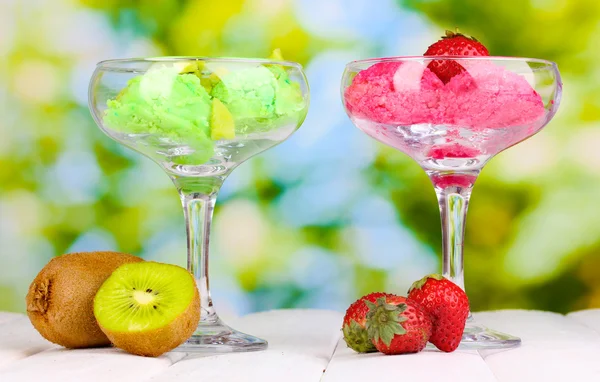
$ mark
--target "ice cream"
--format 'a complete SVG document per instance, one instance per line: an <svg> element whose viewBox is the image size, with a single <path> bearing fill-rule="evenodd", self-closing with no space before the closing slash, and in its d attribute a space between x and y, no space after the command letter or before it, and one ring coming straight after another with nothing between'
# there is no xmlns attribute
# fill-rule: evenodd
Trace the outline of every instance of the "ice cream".
<svg viewBox="0 0 600 382"><path fill-rule="evenodd" d="M210 138L211 98L202 86L198 77L192 74L180 74L177 68L163 66L159 68L153 68L143 75L132 78L125 89L114 99L107 102L108 107L104 116L104 123L109 129L128 134L151 134L177 142L184 142L196 151L196 161L206 161L214 154L214 144Z"/></svg>
<svg viewBox="0 0 600 382"><path fill-rule="evenodd" d="M306 111L306 102L298 83L291 81L285 69L282 65L242 62L200 60L185 63L159 62L153 64L145 74L132 78L117 97L108 101L104 117L105 126L114 131L130 135L151 135L175 147L186 146L185 150L174 150L178 163L204 163L215 154L215 142L268 131L279 127L288 122L297 124Z"/></svg>
<svg viewBox="0 0 600 382"><path fill-rule="evenodd" d="M107 102L108 108L103 121L111 128L120 131L131 133L162 133L168 136L180 136L199 131L206 137L210 133L209 122L211 103L209 95L201 85L199 78L191 74L180 74L172 68L163 67L159 69L152 70L141 76L135 77L128 82L127 88L114 99Z"/></svg>
<svg viewBox="0 0 600 382"><path fill-rule="evenodd" d="M274 102L276 94L276 80L271 71L262 65L227 73L220 78L220 82L215 85L212 90L211 95L221 101L237 119L260 118L272 118L275 114L275 107Z"/></svg>
<svg viewBox="0 0 600 382"><path fill-rule="evenodd" d="M283 67L279 65L271 65L267 67L273 74L276 80L276 96L274 101L275 107L275 114L279 116L292 114L297 115L302 108L304 102L299 84L299 83L292 81Z"/></svg>
<svg viewBox="0 0 600 382"><path fill-rule="evenodd" d="M421 61L384 60L358 72L345 92L345 105L355 124L369 135L412 156L422 163L426 160L433 165L446 159L464 159L452 162L469 166L469 158L477 158L478 163L535 133L545 122L547 115L541 96L534 90L525 77L485 60L461 62L465 69L453 76L445 83Z"/></svg>
<svg viewBox="0 0 600 382"><path fill-rule="evenodd" d="M221 101L231 113L236 121L236 132L246 133L269 130L277 123L279 118L285 117L298 118L298 112L304 108L304 101L298 84L291 81L283 68L277 65L266 66L258 65L241 70L226 73L220 77L220 81L212 88L211 95Z"/></svg>
<svg viewBox="0 0 600 382"><path fill-rule="evenodd" d="M443 84L435 74L418 62L403 62L391 61L378 63L358 73L345 93L346 105L350 113L359 117L367 118L377 123L394 124L410 124L427 123L437 119L435 115L436 111L435 107L439 102L440 95Z"/></svg>
<svg viewBox="0 0 600 382"><path fill-rule="evenodd" d="M475 129L509 127L529 124L543 118L545 111L541 97L536 93L524 77L496 65L484 62L469 66L469 70L454 76L446 85L420 61L391 61L378 63L358 73L345 93L346 107L351 114L359 118L366 118L377 123L401 125L428 124L458 126Z"/></svg>

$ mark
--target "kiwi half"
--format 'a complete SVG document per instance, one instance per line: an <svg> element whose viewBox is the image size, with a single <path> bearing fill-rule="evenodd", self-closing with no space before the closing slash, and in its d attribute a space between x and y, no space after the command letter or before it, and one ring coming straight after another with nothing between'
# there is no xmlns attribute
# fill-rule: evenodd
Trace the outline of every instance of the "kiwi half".
<svg viewBox="0 0 600 382"><path fill-rule="evenodd" d="M97 324L93 312L93 300L98 289L114 270L123 264L143 261L142 259L132 255L116 252L98 251L67 254L52 259L39 273L30 285L26 300L27 315L35 328L43 337L52 342L68 348L83 348L110 345L110 341Z"/></svg>
<svg viewBox="0 0 600 382"><path fill-rule="evenodd" d="M115 346L133 354L156 357L175 348L184 342L192 335L198 324L200 317L200 304L198 291L193 277L188 271L178 266L153 262L145 262L136 264L126 264L115 270L99 289L94 300L94 314L101 329Z"/></svg>

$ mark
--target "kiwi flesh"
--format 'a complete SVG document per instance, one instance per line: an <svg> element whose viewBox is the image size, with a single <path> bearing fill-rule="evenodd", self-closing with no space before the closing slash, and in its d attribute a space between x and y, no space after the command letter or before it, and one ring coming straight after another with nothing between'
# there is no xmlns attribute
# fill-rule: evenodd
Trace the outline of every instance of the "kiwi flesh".
<svg viewBox="0 0 600 382"><path fill-rule="evenodd" d="M179 346L191 336L197 327L200 317L200 304L199 295L194 278L188 271L178 266L153 262L145 262L134 264L126 264L115 270L99 289L94 300L94 314L101 329L115 346L133 354L156 357Z"/></svg>
<svg viewBox="0 0 600 382"><path fill-rule="evenodd" d="M52 342L68 348L81 348L105 346L110 345L110 341L101 330L96 321L93 312L93 300L98 289L114 270L126 263L142 262L141 258L131 255L117 252L103 251L66 254L53 258L39 273L30 285L26 298L26 306L27 314L33 326L43 337Z"/></svg>

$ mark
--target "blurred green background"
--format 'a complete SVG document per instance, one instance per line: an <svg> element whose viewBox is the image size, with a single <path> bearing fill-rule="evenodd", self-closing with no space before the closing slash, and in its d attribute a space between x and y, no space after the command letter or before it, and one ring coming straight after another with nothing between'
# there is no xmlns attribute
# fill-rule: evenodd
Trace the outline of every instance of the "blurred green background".
<svg viewBox="0 0 600 382"><path fill-rule="evenodd" d="M345 63L353 59L392 55L419 55L447 29L456 27L483 40L492 54L546 58L558 62L565 83L563 101L557 117L543 132L493 159L478 180L470 205L465 246L466 284L473 310L508 308L542 309L562 312L600 306L600 64L600 3L595 0L509 0L489 2L474 0L135 0L6 0L0 1L0 216L0 310L23 311L28 284L51 257L70 251L112 249L136 254L148 259L185 265L184 221L174 186L157 165L113 142L96 128L87 109L87 84L97 61L110 58L165 55L246 56L266 57L275 46L281 48L286 58L304 64L311 86L312 106L304 126L285 143L245 163L225 182L216 210L212 244L211 269L213 296L218 310L238 314L274 308L309 307L342 310L361 294L376 290L404 293L412 281L440 268L441 237L438 210L432 186L423 171L404 155L377 143L352 126L343 111L339 97L339 83Z"/></svg>

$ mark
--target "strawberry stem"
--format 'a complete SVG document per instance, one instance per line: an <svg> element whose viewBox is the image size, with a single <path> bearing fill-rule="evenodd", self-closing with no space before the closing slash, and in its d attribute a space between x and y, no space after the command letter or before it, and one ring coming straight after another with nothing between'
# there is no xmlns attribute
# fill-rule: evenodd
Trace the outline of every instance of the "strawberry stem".
<svg viewBox="0 0 600 382"><path fill-rule="evenodd" d="M441 39L449 39L459 37L464 37L473 41L479 42L476 38L472 36L468 36L464 34L459 32L459 28L455 26L455 31L447 30L445 30L445 35L441 37L443 38Z"/></svg>
<svg viewBox="0 0 600 382"><path fill-rule="evenodd" d="M347 346L360 353L364 353L375 352L376 348L368 337L367 330L358 324L356 321L352 320L349 325L344 325L342 330L344 339L347 345Z"/></svg>
<svg viewBox="0 0 600 382"><path fill-rule="evenodd" d="M370 310L367 315L366 326L369 338L376 342L382 341L386 346L390 346L391 342L396 335L401 335L406 334L406 329L400 324L408 319L400 314L407 309L407 305L403 303L396 305L386 303L385 297L377 298L376 305L366 300L366 303Z"/></svg>
<svg viewBox="0 0 600 382"><path fill-rule="evenodd" d="M409 294L412 290L416 289L420 289L424 286L428 279L442 280L444 278L442 275L436 274L430 274L417 281L414 282L411 286L408 292Z"/></svg>

